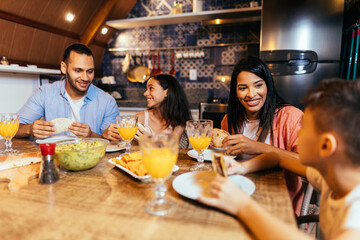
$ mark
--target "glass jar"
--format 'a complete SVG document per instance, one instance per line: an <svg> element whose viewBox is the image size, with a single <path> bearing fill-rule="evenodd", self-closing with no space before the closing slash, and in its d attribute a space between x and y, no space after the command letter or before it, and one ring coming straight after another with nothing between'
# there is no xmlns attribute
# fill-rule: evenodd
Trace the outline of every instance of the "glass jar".
<svg viewBox="0 0 360 240"><path fill-rule="evenodd" d="M182 1L178 0L175 0L173 4L173 13L175 14L179 14L183 12L182 9L183 5Z"/></svg>
<svg viewBox="0 0 360 240"><path fill-rule="evenodd" d="M9 63L5 56L3 56L0 61L0 64L5 65L9 65Z"/></svg>
<svg viewBox="0 0 360 240"><path fill-rule="evenodd" d="M202 12L203 10L204 0L193 0L193 12Z"/></svg>

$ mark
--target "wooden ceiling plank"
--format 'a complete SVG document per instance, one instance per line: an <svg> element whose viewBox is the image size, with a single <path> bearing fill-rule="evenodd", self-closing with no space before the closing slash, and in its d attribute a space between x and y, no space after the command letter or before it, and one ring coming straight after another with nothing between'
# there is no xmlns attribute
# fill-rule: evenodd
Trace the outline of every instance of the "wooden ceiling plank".
<svg viewBox="0 0 360 240"><path fill-rule="evenodd" d="M10 13L5 12L0 10L0 19L4 19L5 20L23 25L37 29L39 29L47 32L52 33L66 37L68 37L74 39L77 41L81 40L80 39L80 35L75 33L71 32L55 27L45 24L29 19L21 17L18 16ZM94 41L94 45L95 44L102 47L107 47L107 44L103 42L98 41Z"/></svg>
<svg viewBox="0 0 360 240"><path fill-rule="evenodd" d="M25 18L9 13L0 10L0 18L13 22L24 25L30 27L42 30L60 35L68 37L79 40L80 38L79 34L74 33L55 27L35 21L31 20L32 19Z"/></svg>
<svg viewBox="0 0 360 240"><path fill-rule="evenodd" d="M80 43L87 45L92 41L95 35L101 26L105 21L107 17L113 8L118 2L118 0L105 0L101 6L100 7L98 11L95 15L91 20L89 24L80 38Z"/></svg>

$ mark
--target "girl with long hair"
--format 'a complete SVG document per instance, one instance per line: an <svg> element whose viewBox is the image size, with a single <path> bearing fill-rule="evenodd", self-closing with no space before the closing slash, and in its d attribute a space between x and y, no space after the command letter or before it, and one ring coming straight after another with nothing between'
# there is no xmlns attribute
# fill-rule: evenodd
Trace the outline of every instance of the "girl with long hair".
<svg viewBox="0 0 360 240"><path fill-rule="evenodd" d="M188 147L187 139L184 133L186 121L192 119L189 109L189 105L185 93L177 80L173 76L165 74L160 74L150 77L146 86L147 89L144 94L146 98L148 110L137 113L139 124L138 132L136 138L137 138L143 134L150 134L171 133L176 134L179 138L180 142L179 147Z"/></svg>
<svg viewBox="0 0 360 240"><path fill-rule="evenodd" d="M223 142L223 146L226 150L228 154L259 154L269 152L280 152L297 157L297 133L301 126L302 111L295 107L288 104L280 97L275 88L273 79L270 71L267 65L258 58L254 57L248 57L239 61L235 66L232 74L228 110L222 122L222 129L229 131L231 135L225 138ZM285 175L287 184L296 214L299 214L303 196L301 179L286 170Z"/></svg>

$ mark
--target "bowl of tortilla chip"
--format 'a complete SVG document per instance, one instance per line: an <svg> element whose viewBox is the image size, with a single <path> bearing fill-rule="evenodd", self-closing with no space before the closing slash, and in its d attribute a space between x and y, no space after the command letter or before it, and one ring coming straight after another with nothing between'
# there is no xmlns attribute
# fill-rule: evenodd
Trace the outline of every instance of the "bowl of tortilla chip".
<svg viewBox="0 0 360 240"><path fill-rule="evenodd" d="M96 138L80 138L78 139L70 140L62 143L58 143L55 149L55 161L62 167L69 170L76 171L86 170L92 168L98 164L105 154L106 148L110 141L104 139Z"/></svg>

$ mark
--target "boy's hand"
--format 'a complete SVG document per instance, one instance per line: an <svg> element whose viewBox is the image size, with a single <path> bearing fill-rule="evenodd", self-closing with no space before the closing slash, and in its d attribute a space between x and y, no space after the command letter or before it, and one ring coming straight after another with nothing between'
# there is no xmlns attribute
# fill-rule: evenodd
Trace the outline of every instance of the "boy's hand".
<svg viewBox="0 0 360 240"><path fill-rule="evenodd" d="M120 141L121 138L117 128L117 125L115 124L110 124L108 128L103 132L102 137L103 137L110 140L115 141Z"/></svg>
<svg viewBox="0 0 360 240"><path fill-rule="evenodd" d="M32 135L37 138L46 138L54 134L56 130L54 126L56 125L54 123L42 120L35 120L32 125L31 128L31 135Z"/></svg>
<svg viewBox="0 0 360 240"><path fill-rule="evenodd" d="M225 157L224 160L226 164L228 170L227 172L229 176L237 174L242 175L248 174L247 173L247 171L243 164L238 162L234 159L230 157Z"/></svg>
<svg viewBox="0 0 360 240"><path fill-rule="evenodd" d="M248 204L253 201L246 193L242 191L243 190L229 179L221 177L217 177L211 184L210 188L210 193L213 197L209 198L202 196L200 196L196 199L200 202L210 206L218 208L233 215L237 215L240 210L245 209Z"/></svg>

